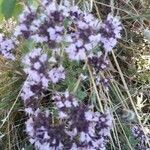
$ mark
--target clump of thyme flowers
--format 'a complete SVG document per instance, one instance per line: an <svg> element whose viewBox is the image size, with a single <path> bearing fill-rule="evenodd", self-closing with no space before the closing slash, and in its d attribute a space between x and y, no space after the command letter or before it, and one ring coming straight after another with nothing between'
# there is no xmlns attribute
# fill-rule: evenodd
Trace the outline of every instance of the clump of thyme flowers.
<svg viewBox="0 0 150 150"><path fill-rule="evenodd" d="M109 65L108 54L117 44L117 40L121 38L120 34L122 27L119 18L109 14L106 20L102 22L95 18L91 13L83 11L77 6L72 6L68 7L64 5L58 4L51 0L45 0L40 2L38 7L31 6L27 6L19 17L19 22L11 38L20 41L15 45L11 40L0 37L0 52L5 58L15 60L14 49L24 40L32 41L35 48L31 49L25 56L22 56L21 60L25 76L25 80L21 92L21 98L24 104L25 113L28 117L26 123L26 132L29 139L30 143L34 145L36 150L77 150L85 149L92 150L102 150L106 149L106 145L109 140L110 133L113 118L108 108L103 110L103 112L96 111L94 105L86 105L81 102L72 94L65 89L62 91L53 91L49 99L58 114L54 116L48 108L43 108L41 102L43 99L43 92L49 90L49 86L54 86L64 82L67 77L65 68L63 62L65 58L70 62L81 62L89 65L89 68L93 68L93 73L95 80L99 79L98 73L106 70ZM107 82L106 88L108 88L108 78L99 80ZM55 121L53 122L53 117Z"/></svg>

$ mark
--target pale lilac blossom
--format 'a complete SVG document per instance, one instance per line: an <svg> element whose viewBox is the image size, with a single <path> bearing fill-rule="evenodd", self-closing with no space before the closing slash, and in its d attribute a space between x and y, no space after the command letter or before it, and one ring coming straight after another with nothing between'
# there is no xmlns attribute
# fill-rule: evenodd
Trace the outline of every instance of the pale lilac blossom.
<svg viewBox="0 0 150 150"><path fill-rule="evenodd" d="M1 55L5 58L9 60L15 60L14 52L15 46L15 42L11 39L6 38L3 34L0 34L0 55Z"/></svg>
<svg viewBox="0 0 150 150"><path fill-rule="evenodd" d="M138 142L135 147L135 149L140 150L149 150L147 143L147 141L150 141L150 132L144 133L144 132L141 126L139 125L133 125L131 131L132 129L132 133L134 137ZM146 128L143 127L145 130L146 132Z"/></svg>
<svg viewBox="0 0 150 150"><path fill-rule="evenodd" d="M49 71L48 74L49 77L51 82L53 83L57 83L61 80L64 80L65 78L65 71L63 67L64 66L58 66L60 67L56 67Z"/></svg>
<svg viewBox="0 0 150 150"><path fill-rule="evenodd" d="M114 17L114 16L110 14L106 17L108 18L102 23L101 23L100 27L101 39L101 43L102 43L104 48L106 52L108 52L112 51L112 49L116 46L117 42L117 40L121 38L121 34L120 33L122 29L121 24L121 23L118 17Z"/></svg>

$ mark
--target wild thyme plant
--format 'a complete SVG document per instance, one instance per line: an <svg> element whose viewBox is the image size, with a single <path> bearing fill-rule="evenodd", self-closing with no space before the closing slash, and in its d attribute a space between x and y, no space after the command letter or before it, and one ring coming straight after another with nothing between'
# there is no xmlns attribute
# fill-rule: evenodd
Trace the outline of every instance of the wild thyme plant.
<svg viewBox="0 0 150 150"><path fill-rule="evenodd" d="M95 88L102 82L104 86L109 91L109 83L110 77L105 77L102 73L106 71L109 65L108 55L116 45L118 40L122 37L120 33L122 29L121 23L119 17L108 14L107 18L103 21L96 19L91 13L83 11L76 5L68 7L61 4L57 4L51 0L42 0L37 7L31 6L26 6L19 18L19 22L15 29L11 39L6 38L2 33L0 36L0 54L10 61L15 61L16 48L25 41L29 41L33 43L33 48L23 56L21 56L21 61L25 78L20 96L24 105L24 110L28 118L26 122L26 131L29 142L34 145L35 149L40 150L105 150L108 142L110 139L110 132L113 127L113 117L107 104L104 102L99 101L99 106L92 105L92 103L85 104L79 100L73 93L73 91L69 91L67 88L62 90L49 92L50 96L48 99L51 103L56 113L55 116L49 108L49 106L42 105L44 98L44 92L49 91L52 86L62 84L67 78L67 68L65 68L65 62L66 60L71 63L76 63L84 64L86 70L84 75L77 75L81 78L80 83L90 76L92 76L92 81Z"/></svg>

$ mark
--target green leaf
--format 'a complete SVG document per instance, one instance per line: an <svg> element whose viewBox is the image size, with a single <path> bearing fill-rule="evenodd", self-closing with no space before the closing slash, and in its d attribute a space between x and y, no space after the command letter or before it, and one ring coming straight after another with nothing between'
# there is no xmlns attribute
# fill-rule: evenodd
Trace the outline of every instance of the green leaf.
<svg viewBox="0 0 150 150"><path fill-rule="evenodd" d="M67 18L66 18L63 23L65 28L66 30L71 20Z"/></svg>
<svg viewBox="0 0 150 150"><path fill-rule="evenodd" d="M23 9L23 5L20 4L22 3L16 3L12 16L16 18L17 19L19 14L21 13Z"/></svg>
<svg viewBox="0 0 150 150"><path fill-rule="evenodd" d="M75 95L76 95L77 98L82 101L83 100L87 97L87 93L84 91L82 91L79 87L78 89Z"/></svg>
<svg viewBox="0 0 150 150"><path fill-rule="evenodd" d="M34 42L31 40L25 40L23 44L22 45L21 51L23 55L28 53L30 50L31 49L35 48L34 47Z"/></svg>
<svg viewBox="0 0 150 150"><path fill-rule="evenodd" d="M122 125L122 126L126 134L126 136L127 136L130 143L133 148L134 146L135 148L136 144L138 144L138 142L133 135L131 131L130 127L123 124Z"/></svg>
<svg viewBox="0 0 150 150"><path fill-rule="evenodd" d="M32 145L29 145L25 144L25 150L33 150L34 149Z"/></svg>
<svg viewBox="0 0 150 150"><path fill-rule="evenodd" d="M0 0L0 21L2 21L4 17L2 13L2 7L1 7L3 0Z"/></svg>
<svg viewBox="0 0 150 150"><path fill-rule="evenodd" d="M30 6L31 5L35 7L35 8L39 6L39 4L37 0L26 0L27 4Z"/></svg>
<svg viewBox="0 0 150 150"><path fill-rule="evenodd" d="M11 18L16 4L16 0L3 0L2 4L1 5L1 9L2 13L6 19L10 18L10 16Z"/></svg>

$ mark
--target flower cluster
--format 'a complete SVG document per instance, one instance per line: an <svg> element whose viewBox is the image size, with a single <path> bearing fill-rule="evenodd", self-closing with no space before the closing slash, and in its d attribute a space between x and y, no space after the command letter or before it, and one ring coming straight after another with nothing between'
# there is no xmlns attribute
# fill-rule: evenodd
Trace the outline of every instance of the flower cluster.
<svg viewBox="0 0 150 150"><path fill-rule="evenodd" d="M42 93L42 91L46 90L48 87L48 82L55 83L59 82L61 79L65 79L64 69L62 66L58 67L55 67L50 69L50 65L49 60L47 54L43 53L41 48L37 48L32 51L25 56L22 61L24 65L24 71L28 77L27 78L23 86L22 90L21 97L24 102L25 108L25 112L28 114L29 118L26 123L26 131L32 144L34 143L36 149L39 149L44 150L48 149L48 150L55 146L55 144L58 145L53 140L53 135L57 134L56 133L61 131L61 126L58 131L58 127L54 128L52 127L51 118L48 111L42 112L40 108L40 101ZM50 139L49 135L51 135L52 136ZM59 138L58 136L57 141Z"/></svg>
<svg viewBox="0 0 150 150"><path fill-rule="evenodd" d="M93 49L97 46L99 46L100 39L101 35L98 31L99 31L100 24L98 20L94 18L94 16L93 15L82 11L76 6L73 6L69 12L71 20L73 20L70 26L70 28L68 28L68 32L69 34L67 37L68 42L70 43L68 47L67 46L66 51L68 54L70 59L73 60L85 60L88 55L91 54Z"/></svg>
<svg viewBox="0 0 150 150"><path fill-rule="evenodd" d="M59 118L61 119L68 118L70 111L70 109L72 109L78 106L79 105L77 100L67 92L64 93L66 94L58 94L58 93L53 96L53 99L57 109L59 113Z"/></svg>
<svg viewBox="0 0 150 150"><path fill-rule="evenodd" d="M103 71L107 69L109 65L109 61L105 58L103 54L101 55L92 55L88 57L88 62L90 65L91 66L95 69L96 72Z"/></svg>
<svg viewBox="0 0 150 150"><path fill-rule="evenodd" d="M134 137L135 137L136 140L138 140L138 144L136 145L136 149L139 150L149 150L146 145L146 142L147 140L150 141L150 133L146 133L146 136L143 131L139 125L134 125L132 128L132 132Z"/></svg>
<svg viewBox="0 0 150 150"><path fill-rule="evenodd" d="M111 116L108 112L102 113L97 112L93 112L90 107L79 104L77 100L71 95L67 92L65 93L56 93L53 97L54 103L57 109L59 114L57 119L61 119L64 121L62 121L58 124L52 124L52 120L51 116L48 111L42 112L38 109L34 114L34 116L27 121L26 124L27 129L26 129L30 139L30 142L35 145L36 148L40 150L49 150L53 149L60 150L67 149L65 150L89 149L87 150L99 149L97 150L105 149L108 138L110 134L110 130L112 125L112 120Z"/></svg>
<svg viewBox="0 0 150 150"><path fill-rule="evenodd" d="M19 20L19 24L15 29L14 36L16 37L21 36L25 38L26 39L28 39L30 36L31 35L30 26L32 22L36 16L36 11L34 7L26 7L21 15L20 14Z"/></svg>
<svg viewBox="0 0 150 150"><path fill-rule="evenodd" d="M65 72L63 66L58 66L60 67L54 67L54 68L50 70L48 74L51 82L53 83L57 83L61 80L64 80L65 78Z"/></svg>
<svg viewBox="0 0 150 150"><path fill-rule="evenodd" d="M67 92L64 94L56 94L53 98L56 106L59 113L59 118L64 119L67 124L68 124L66 129L65 130L66 134L70 137L72 144L70 145L72 145L71 149L98 149L105 149L106 143L109 136L112 123L112 119L110 114L107 112L105 113L93 112L90 107L84 105L79 103L78 102L74 97Z"/></svg>
<svg viewBox="0 0 150 150"><path fill-rule="evenodd" d="M115 17L110 14L109 14L107 18L104 22L103 24L102 22L100 29L101 37L101 41L103 44L103 46L106 52L112 51L112 49L116 46L117 42L118 41L116 40L121 38L121 34L120 33L122 29L121 24L118 17Z"/></svg>
<svg viewBox="0 0 150 150"><path fill-rule="evenodd" d="M55 49L53 50L58 50L59 48L60 43L63 41L64 33L65 33L65 29L63 24L67 15L59 5L57 8L54 2L50 2L52 3L47 4L44 9L45 9L44 13L39 14L38 18L35 19L31 25L30 29L32 32L32 34L31 39L32 39L37 43L46 43L49 47Z"/></svg>
<svg viewBox="0 0 150 150"><path fill-rule="evenodd" d="M121 27L119 19L109 14L107 18L104 22L101 22L91 14L83 11L76 6L72 6L68 7L64 5L58 4L52 0L42 0L37 8L27 6L19 18L19 25L15 27L14 38L20 40L25 39L33 42L36 48L28 53L23 57L22 62L26 79L23 85L21 95L25 107L25 111L28 116L28 120L26 122L26 131L28 135L30 143L34 145L36 150L85 150L83 149L92 150L106 150L106 144L109 140L110 130L112 126L112 117L108 111L101 113L94 110L95 108L81 103L73 96L67 92L64 93L58 92L53 93L53 96L49 98L57 113L53 117L49 110L45 110L41 109L44 92L50 87L49 84L57 84L66 78L65 70L62 65L66 53L70 61L88 61L88 64L94 68L96 75L99 71L103 71L108 67L107 52L112 50L120 36ZM0 54L9 59L14 59L13 52L12 50L15 48L14 43L0 35ZM99 79L108 87L108 80ZM98 50L101 48L102 45L106 51L101 51L101 56Z"/></svg>
<svg viewBox="0 0 150 150"><path fill-rule="evenodd" d="M24 65L25 66L24 71L28 77L27 78L23 86L22 92L21 96L24 101L26 107L29 108L27 107L35 108L36 105L39 97L41 95L41 91L43 91L43 89L47 89L48 88L48 84L49 82L54 83L58 83L60 80L65 79L65 74L64 69L62 66L58 67L55 67L51 69L50 70L49 61L47 54L43 53L41 48L36 48L38 49L35 49L29 53L23 58L22 62Z"/></svg>
<svg viewBox="0 0 150 150"><path fill-rule="evenodd" d="M105 149L112 124L112 117L108 112L102 113L92 111L92 108L79 103L76 98L69 94L69 92L54 94L52 98L54 106L59 114L55 118L56 122L52 123L52 116L49 111L42 111L40 107L40 103L42 92L48 88L49 83L55 84L65 79L65 75L64 68L60 65L53 65L47 54L45 54L41 48L36 48L25 56L22 61L27 78L23 86L21 97L24 102L25 107L25 111L29 117L26 123L26 131L29 137L29 141L34 145L36 149L45 150L55 149L60 150L67 149L65 150L87 149L91 150L96 149ZM55 53L59 54L63 41L66 45L63 51L67 53L70 60L86 60L88 57L88 63L95 68L96 72L105 70L108 65L108 61L104 55L93 54L95 53L92 49L98 49L103 41L105 35L103 27L104 25L95 19L93 15L82 11L76 6L68 8L62 5L58 5L54 2L45 0L37 10L33 8L26 8L20 18L20 22L16 29L14 34L16 38L21 37L28 39L32 39L38 47L43 44L48 46L51 50L51 54ZM107 28L107 32L113 32L118 33L110 27L111 31ZM119 38L116 34L114 38Z"/></svg>
<svg viewBox="0 0 150 150"><path fill-rule="evenodd" d="M100 76L99 72L103 72L107 70L109 66L109 62L105 55L101 53L96 54L98 55L89 55L88 59L88 63L93 69L93 74L95 78L95 82L97 86L98 85L101 83L103 86L105 90L109 90L109 85L111 78L109 77L105 77L105 78Z"/></svg>
<svg viewBox="0 0 150 150"><path fill-rule="evenodd" d="M1 34L0 35L0 54L7 59L14 60L15 60L15 57L13 53L14 53L15 45L16 44L12 41L14 40L9 39L3 36L5 35Z"/></svg>
<svg viewBox="0 0 150 150"><path fill-rule="evenodd" d="M106 51L111 51L117 43L117 39L120 39L121 24L118 18L112 16L110 13L107 18L104 22L101 22L97 19L91 14L83 11L76 6L68 7L62 5L58 5L53 1L49 1L45 0L41 5L38 10L31 8L27 7L24 11L20 18L20 24L16 28L15 35L16 37L21 36L25 38L29 38L33 40L36 44L47 44L49 48L56 52L59 52L63 43L67 44L64 50L68 55L69 59L73 60L77 60L77 61L86 59L88 55L93 54L93 50L100 48L101 45L103 45Z"/></svg>
<svg viewBox="0 0 150 150"><path fill-rule="evenodd" d="M40 83L40 81L43 87L48 87L48 73L47 75L48 71L48 58L47 54L42 54L42 49L40 48L36 48L38 49L35 49L29 53L23 58L22 63L23 63L25 67L24 71L28 76L29 74L29 78L32 78L36 83Z"/></svg>

